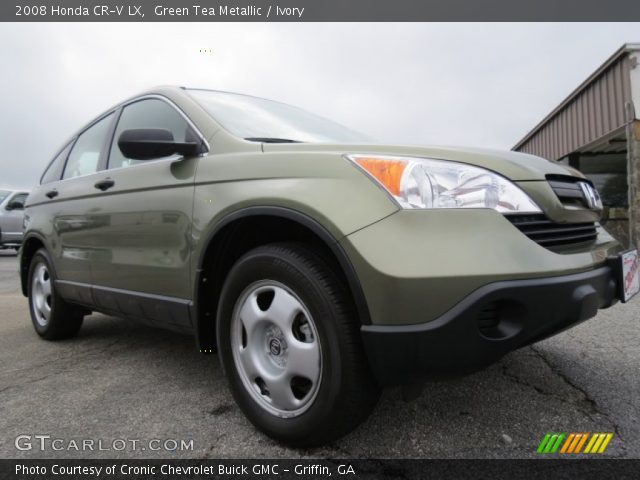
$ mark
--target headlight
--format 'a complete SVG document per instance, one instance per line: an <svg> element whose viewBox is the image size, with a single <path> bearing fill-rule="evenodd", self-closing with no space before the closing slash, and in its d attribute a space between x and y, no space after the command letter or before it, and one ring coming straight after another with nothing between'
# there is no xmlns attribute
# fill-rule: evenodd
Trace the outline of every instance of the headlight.
<svg viewBox="0 0 640 480"><path fill-rule="evenodd" d="M494 172L481 168L456 162L422 158L354 154L346 156L382 185L398 202L404 208L410 209L441 208L490 208L503 213L542 213L540 209L531 198L512 182Z"/></svg>

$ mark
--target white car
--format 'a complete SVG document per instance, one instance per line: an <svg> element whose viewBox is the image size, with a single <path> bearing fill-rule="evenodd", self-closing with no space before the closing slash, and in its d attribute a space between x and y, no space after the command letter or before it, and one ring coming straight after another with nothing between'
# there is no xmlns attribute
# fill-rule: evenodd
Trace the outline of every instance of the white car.
<svg viewBox="0 0 640 480"><path fill-rule="evenodd" d="M29 192L17 190L0 190L0 249L14 248L17 252L22 242L23 236L23 227L24 205Z"/></svg>

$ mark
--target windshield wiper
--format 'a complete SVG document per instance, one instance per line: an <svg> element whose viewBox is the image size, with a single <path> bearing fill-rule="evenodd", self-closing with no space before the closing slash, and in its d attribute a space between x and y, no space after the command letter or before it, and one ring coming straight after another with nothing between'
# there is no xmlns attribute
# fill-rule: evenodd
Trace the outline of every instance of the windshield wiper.
<svg viewBox="0 0 640 480"><path fill-rule="evenodd" d="M266 143L302 143L301 141L289 139L272 137L247 137L249 138L245 138L245 140L250 141Z"/></svg>

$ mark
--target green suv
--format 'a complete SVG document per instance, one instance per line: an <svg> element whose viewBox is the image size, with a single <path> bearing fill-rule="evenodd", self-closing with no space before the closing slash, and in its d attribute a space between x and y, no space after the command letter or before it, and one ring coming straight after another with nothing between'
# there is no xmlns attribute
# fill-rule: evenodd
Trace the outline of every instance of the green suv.
<svg viewBox="0 0 640 480"><path fill-rule="evenodd" d="M638 290L636 251L623 252L619 244L597 224L602 206L592 183L575 170L537 157L508 152L381 145L339 125L290 106L246 95L166 86L132 98L105 112L65 142L26 201L24 241L20 257L21 278L36 333L49 340L71 337L79 331L84 317L95 310L194 335L200 352L218 352L233 395L250 422L275 439L298 446L318 445L349 432L369 415L383 385L414 384L427 375L455 374L479 369L511 351L575 325Z"/></svg>

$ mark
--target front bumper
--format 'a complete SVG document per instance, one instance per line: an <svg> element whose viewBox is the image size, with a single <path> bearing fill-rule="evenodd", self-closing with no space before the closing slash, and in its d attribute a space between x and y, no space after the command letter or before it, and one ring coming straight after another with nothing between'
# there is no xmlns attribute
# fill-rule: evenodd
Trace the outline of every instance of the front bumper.
<svg viewBox="0 0 640 480"><path fill-rule="evenodd" d="M409 383L421 377L437 374L457 374L476 370L493 362L509 352L573 326L596 315L598 309L610 307L617 300L617 287L611 267L605 266L587 272L553 277L496 282L481 287L437 319L426 323L407 325L366 325L361 328L364 345L372 370L382 385Z"/></svg>
<svg viewBox="0 0 640 480"><path fill-rule="evenodd" d="M531 240L500 213L486 209L439 209L433 210L402 210L343 238L341 243L351 262L361 286L368 309L371 325L404 325L424 323L436 320L453 308L478 289L497 282L553 277L589 271L604 265L608 258L618 255L622 250L619 244L599 226L596 241L577 245L562 252L552 251Z"/></svg>

